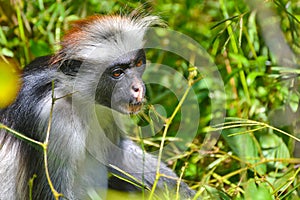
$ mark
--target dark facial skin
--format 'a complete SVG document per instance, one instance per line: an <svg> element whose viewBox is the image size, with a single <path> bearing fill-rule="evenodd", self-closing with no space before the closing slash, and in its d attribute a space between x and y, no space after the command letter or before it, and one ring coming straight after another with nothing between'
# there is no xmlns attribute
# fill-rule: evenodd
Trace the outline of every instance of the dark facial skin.
<svg viewBox="0 0 300 200"><path fill-rule="evenodd" d="M106 69L102 75L97 87L96 100L99 104L112 108L115 110L125 114L133 114L138 112L141 108L143 101L145 93L145 88L144 84L142 80L142 75L145 69L146 59L144 50L137 50L123 55L110 64L110 66Z"/></svg>

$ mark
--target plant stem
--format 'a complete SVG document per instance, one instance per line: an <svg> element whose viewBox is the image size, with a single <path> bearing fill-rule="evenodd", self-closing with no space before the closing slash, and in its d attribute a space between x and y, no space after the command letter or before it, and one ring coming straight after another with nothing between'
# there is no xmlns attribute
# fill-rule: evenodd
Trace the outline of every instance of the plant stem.
<svg viewBox="0 0 300 200"><path fill-rule="evenodd" d="M154 182L151 192L149 196L149 199L152 199L159 179L161 175L160 174L160 168L162 156L162 152L164 147L165 139L169 128L174 118L180 109L187 96L189 92L192 87L192 84L189 84L189 85L185 92L183 96L176 107L170 118L166 119L166 121L165 128L163 133L158 156L158 160L157 164L155 181Z"/></svg>

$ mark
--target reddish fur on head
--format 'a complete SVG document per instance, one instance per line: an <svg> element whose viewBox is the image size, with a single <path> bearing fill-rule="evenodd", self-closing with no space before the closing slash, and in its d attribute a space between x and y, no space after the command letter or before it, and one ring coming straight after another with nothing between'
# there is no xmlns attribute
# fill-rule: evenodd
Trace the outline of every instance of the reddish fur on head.
<svg viewBox="0 0 300 200"><path fill-rule="evenodd" d="M126 44L125 46L132 46L132 48L138 48L135 44L143 43L142 42L145 30L150 26L154 24L161 24L160 20L155 16L145 16L133 14L128 16L106 16L94 15L82 20L74 21L72 24L72 28L66 33L61 42L62 48L52 59L52 63L57 63L63 60L68 59L73 59L84 60L89 53L96 47L103 45L104 43L109 50L109 45L114 45L114 47L120 45L117 43L122 43L121 38L124 37L128 37L126 34L131 31L131 38L135 39L131 45Z"/></svg>
<svg viewBox="0 0 300 200"><path fill-rule="evenodd" d="M63 48L68 45L76 44L80 39L84 38L86 34L84 30L85 30L85 28L93 24L98 21L100 21L104 18L110 18L107 16L94 15L87 18L79 20L73 21L71 24L72 28L68 31L66 33L63 38L62 43Z"/></svg>

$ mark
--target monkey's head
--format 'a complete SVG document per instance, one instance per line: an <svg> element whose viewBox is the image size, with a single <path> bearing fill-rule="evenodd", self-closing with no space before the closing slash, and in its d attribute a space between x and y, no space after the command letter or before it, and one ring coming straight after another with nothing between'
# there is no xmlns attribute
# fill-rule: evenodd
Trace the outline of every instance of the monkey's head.
<svg viewBox="0 0 300 200"><path fill-rule="evenodd" d="M123 113L129 114L136 113L140 110L144 99L145 91L145 87L142 79L142 75L145 69L146 60L145 53L143 49L145 31L151 25L160 23L159 19L154 16L131 15L126 17L120 16L94 16L84 20L78 21L74 23L73 28L65 36L62 43L62 49L54 57L54 62L63 62L71 60L76 60L84 63L79 69L73 65L64 65L63 70L65 75L74 75L80 70L85 72L88 76L80 80L80 86L82 93L95 92L95 102Z"/></svg>

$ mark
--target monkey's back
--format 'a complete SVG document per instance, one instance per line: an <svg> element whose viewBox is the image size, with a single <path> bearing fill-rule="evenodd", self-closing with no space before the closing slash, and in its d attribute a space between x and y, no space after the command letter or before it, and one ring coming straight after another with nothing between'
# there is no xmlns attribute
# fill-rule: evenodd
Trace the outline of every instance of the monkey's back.
<svg viewBox="0 0 300 200"><path fill-rule="evenodd" d="M6 126L26 136L41 142L43 142L46 133L41 132L40 123L40 113L43 109L43 102L52 90L52 81L55 80L55 75L57 70L57 66L49 67L49 64L51 56L44 56L37 59L25 67L21 78L22 80L22 86L14 102L8 107L0 110L0 122ZM43 153L41 148L35 145L16 137L16 136L1 128L0 133L0 186L0 199L26 199L29 197L21 196L27 193L28 181L37 172L33 170L39 168L43 170Z"/></svg>

